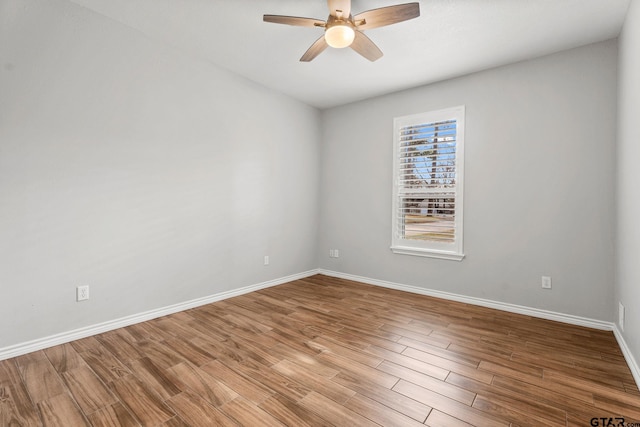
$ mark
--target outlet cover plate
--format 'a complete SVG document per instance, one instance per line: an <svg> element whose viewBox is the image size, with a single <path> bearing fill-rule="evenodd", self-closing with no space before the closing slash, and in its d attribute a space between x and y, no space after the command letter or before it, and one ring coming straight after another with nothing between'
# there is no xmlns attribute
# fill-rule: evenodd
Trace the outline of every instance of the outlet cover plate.
<svg viewBox="0 0 640 427"><path fill-rule="evenodd" d="M81 301L88 300L89 298L89 288L88 284L83 286L78 286L76 289L76 293L77 301Z"/></svg>

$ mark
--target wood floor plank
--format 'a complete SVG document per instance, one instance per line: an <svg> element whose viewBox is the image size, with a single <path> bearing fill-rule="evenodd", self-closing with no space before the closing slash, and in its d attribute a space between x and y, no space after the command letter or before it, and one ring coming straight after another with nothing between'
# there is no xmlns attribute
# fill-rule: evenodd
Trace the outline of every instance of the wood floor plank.
<svg viewBox="0 0 640 427"><path fill-rule="evenodd" d="M221 305L227 313L237 315L243 319L243 323L249 321L254 324L250 326L246 325L243 326L246 330L247 326L256 333L266 332L274 326L270 323L275 319L279 319L284 318L293 313L290 309L286 313L282 313L281 310L271 311L264 311L260 305L254 300L250 300L244 296L239 296L224 301ZM228 317L227 319L231 321ZM258 329L253 328L258 327Z"/></svg>
<svg viewBox="0 0 640 427"><path fill-rule="evenodd" d="M206 310L198 310L196 311L187 311L183 313L181 317L171 316L155 319L152 324L156 329L162 331L166 337L167 334L176 338L187 337L199 338L205 340L213 339L222 340L226 339L228 335L225 330L212 327L207 321L210 317L206 315ZM154 341L163 341L161 340L151 340Z"/></svg>
<svg viewBox="0 0 640 427"><path fill-rule="evenodd" d="M432 408L410 397L384 387L380 387L362 378L356 378L343 374L339 374L332 380L346 387L381 404L420 422L424 421L429 413L431 412Z"/></svg>
<svg viewBox="0 0 640 427"><path fill-rule="evenodd" d="M248 377L282 396L289 398L296 401L308 394L312 390L307 386L303 385L292 379L283 375L271 368L263 365L255 361L250 360L246 360L242 362L232 362L227 365L238 372L241 372Z"/></svg>
<svg viewBox="0 0 640 427"><path fill-rule="evenodd" d="M293 348L280 343L271 347L270 348L271 353L278 355L281 359L285 359L303 367L308 370L322 376L329 378L333 377L340 372L338 370L330 367L322 363L316 358Z"/></svg>
<svg viewBox="0 0 640 427"><path fill-rule="evenodd" d="M229 345L230 343L226 339L222 341L214 340L204 340L200 338L195 338L191 342L201 348L209 354L213 356L214 359L220 359L240 361L250 357L246 352L238 348L234 345Z"/></svg>
<svg viewBox="0 0 640 427"><path fill-rule="evenodd" d="M640 390L636 384L630 381L626 381L622 384L624 384L625 390L626 393L638 395L640 396Z"/></svg>
<svg viewBox="0 0 640 427"><path fill-rule="evenodd" d="M228 416L234 420L240 425L245 426L255 426L280 427L284 426L284 424L280 422L268 413L253 403L239 396L238 398L224 404L220 409Z"/></svg>
<svg viewBox="0 0 640 427"><path fill-rule="evenodd" d="M189 362L197 366L199 366L212 361L216 358L190 341L179 338L169 338L161 342L174 352Z"/></svg>
<svg viewBox="0 0 640 427"><path fill-rule="evenodd" d="M509 363L499 364L482 360L477 370L504 376L512 377L525 382L530 381L531 378L543 378L543 373L542 369L530 370L521 365L513 364L509 364L512 366L505 366Z"/></svg>
<svg viewBox="0 0 640 427"><path fill-rule="evenodd" d="M128 326L124 328L129 334L136 342L147 341L155 341L159 342L171 338L160 329L154 326L154 320L140 323Z"/></svg>
<svg viewBox="0 0 640 427"><path fill-rule="evenodd" d="M625 422L637 422L640 417L640 392L612 332L571 325L319 275L309 277L100 334L0 362L0 427L58 425L186 427L220 425L354 426L361 425L453 427L486 426L587 426L593 417L625 417Z"/></svg>
<svg viewBox="0 0 640 427"><path fill-rule="evenodd" d="M553 392L544 392L538 395L522 393L515 393L509 389L500 387L494 384L488 385L454 374L447 381L466 389L474 391L478 395L474 401L473 406L477 408L482 408L486 413L509 414L509 419L520 424L529 423L544 425L563 425L566 418L566 411L562 409L562 405L552 400Z"/></svg>
<svg viewBox="0 0 640 427"><path fill-rule="evenodd" d="M467 423L452 416L437 410L433 410L428 417L424 424L430 427L473 427L472 424Z"/></svg>
<svg viewBox="0 0 640 427"><path fill-rule="evenodd" d="M258 383L251 380L245 376L222 363L218 359L202 366L201 369L213 377L221 381L230 388L240 395L250 400L256 404L258 404L273 395L273 392Z"/></svg>
<svg viewBox="0 0 640 427"><path fill-rule="evenodd" d="M119 402L114 404L100 409L88 415L88 418L93 427L114 427L129 426L133 427L140 426L140 422L136 421L129 411Z"/></svg>
<svg viewBox="0 0 640 427"><path fill-rule="evenodd" d="M526 383L507 377L495 376L492 384L494 391L504 391L508 395L516 395L523 398L535 399L550 404L554 404L558 407L593 408L593 396L590 392L585 392L556 384L545 387L534 384ZM447 378L447 382L463 384L470 388L468 384L468 379L463 377L456 377L456 374L452 374ZM544 379L538 382L538 384L544 383Z"/></svg>
<svg viewBox="0 0 640 427"><path fill-rule="evenodd" d="M271 327L260 323L254 322L251 318L235 313L223 315L223 318L229 322L234 328L238 329L242 329L250 333L254 333L258 334L267 332L271 330Z"/></svg>
<svg viewBox="0 0 640 427"><path fill-rule="evenodd" d="M315 357L319 351L311 347L307 344L308 337L295 331L288 330L284 328L275 328L262 336L264 336L273 339L285 345L292 347L297 350L308 354Z"/></svg>
<svg viewBox="0 0 640 427"><path fill-rule="evenodd" d="M21 376L16 363L16 359L14 358L12 359L0 360L0 383L6 382L14 384L21 382Z"/></svg>
<svg viewBox="0 0 640 427"><path fill-rule="evenodd" d="M509 427L510 423L509 421L458 402L432 391L406 381L400 380L393 390L405 395L411 397L444 413L454 414L462 420L478 427L496 427L500 426Z"/></svg>
<svg viewBox="0 0 640 427"><path fill-rule="evenodd" d="M436 392L464 404L471 406L476 396L474 392L469 391L441 380L423 374L393 363L384 361L377 369L395 376L407 381Z"/></svg>
<svg viewBox="0 0 640 427"><path fill-rule="evenodd" d="M364 331L356 332L349 328L346 327L336 332L328 332L323 334L325 337L333 339L335 341L345 343L354 348L366 349L367 347L374 346L398 353L400 353L407 347L394 341L393 341L369 334Z"/></svg>
<svg viewBox="0 0 640 427"><path fill-rule="evenodd" d="M412 339L416 341L438 347L445 348L449 345L449 342L429 335L432 331L432 330L423 331L422 333L413 331L412 330L396 326L385 324L379 330L390 332L399 335L403 337Z"/></svg>
<svg viewBox="0 0 640 427"><path fill-rule="evenodd" d="M111 385L112 389L126 408L132 413L142 426L152 426L166 421L177 415L167 407L158 396L154 394L145 387L142 382L132 375L129 375L114 381Z"/></svg>
<svg viewBox="0 0 640 427"><path fill-rule="evenodd" d="M609 399L640 408L640 398L633 394L627 393L618 389L610 388L605 385L599 383L595 383L591 381L565 373L549 370L545 370L544 374L544 378L556 384L560 384L572 388L592 393L594 397L597 395Z"/></svg>
<svg viewBox="0 0 640 427"><path fill-rule="evenodd" d="M520 363L526 365L539 367L543 369L567 373L571 375L579 376L580 378L589 380L595 383L599 383L609 387L615 388L623 392L625 391L623 382L626 378L626 372L622 373L612 369L608 372L604 370L581 366L574 363L560 362L548 359L545 355L535 355L529 354L523 355L516 352L511 356L511 361L515 363ZM505 362L496 362L500 364Z"/></svg>
<svg viewBox="0 0 640 427"><path fill-rule="evenodd" d="M287 426L294 427L328 427L332 425L329 422L323 419L318 415L310 411L287 398L279 395L274 395L261 403L259 407L267 412Z"/></svg>
<svg viewBox="0 0 640 427"><path fill-rule="evenodd" d="M478 366L480 360L495 360L497 361L510 360L514 353L512 350L482 342L477 341L471 342L464 340L460 340L451 344L447 349L452 354L460 356L467 357L467 361L473 361L474 366ZM429 350L423 347L419 349L429 352ZM448 358L448 357L443 355L443 357Z"/></svg>
<svg viewBox="0 0 640 427"><path fill-rule="evenodd" d="M243 351L248 355L251 360L254 360L264 365L269 366L279 362L281 358L273 355L271 351L271 347L263 347L258 343L240 336L236 336L228 339L226 342Z"/></svg>
<svg viewBox="0 0 640 427"><path fill-rule="evenodd" d="M354 412L382 426L395 426L418 427L425 425L403 414L380 405L380 403L363 395L356 394L345 403L344 406Z"/></svg>
<svg viewBox="0 0 640 427"><path fill-rule="evenodd" d="M62 373L83 366L87 366L86 363L76 351L71 344L67 343L65 344L59 345L52 347L43 350L56 371Z"/></svg>
<svg viewBox="0 0 640 427"><path fill-rule="evenodd" d="M143 341L138 343L138 347L144 356L152 360L155 365L163 369L166 369L171 367L186 360L186 359L166 345L153 341Z"/></svg>
<svg viewBox="0 0 640 427"><path fill-rule="evenodd" d="M377 427L377 424L328 398L316 392L312 392L301 400L300 404L304 407L314 412L334 425L342 427L362 426L367 427Z"/></svg>
<svg viewBox="0 0 640 427"><path fill-rule="evenodd" d="M342 327L342 331L346 331L355 334L361 334L369 339L371 338L385 340L385 341L396 342L402 338L402 336L379 328L372 328L372 325L369 325L366 317L361 317L354 320L348 314L343 317L338 325Z"/></svg>
<svg viewBox="0 0 640 427"><path fill-rule="evenodd" d="M491 383L493 376L492 372L483 371L468 365L453 361L408 347L402 354L410 359L440 368L448 371L455 372L486 383ZM405 359L402 364L397 360L393 360L393 362L413 369L412 366L420 365L420 367L416 369L423 373L428 373L431 368L415 363Z"/></svg>
<svg viewBox="0 0 640 427"><path fill-rule="evenodd" d="M22 397L17 396L16 389L9 382L0 383L0 426L37 426L41 425L40 419L36 411L32 406L29 399L29 405L22 401Z"/></svg>
<svg viewBox="0 0 640 427"><path fill-rule="evenodd" d="M310 341L312 347L321 351L330 352L348 359L374 368L384 361L382 358L364 353L353 349L336 341L322 337L318 337Z"/></svg>
<svg viewBox="0 0 640 427"><path fill-rule="evenodd" d="M96 338L104 347L120 361L125 364L128 364L131 360L136 360L142 357L141 353L134 344L135 340L127 331L126 329L121 329L117 330L111 331L98 335Z"/></svg>
<svg viewBox="0 0 640 427"><path fill-rule="evenodd" d="M62 373L62 378L84 414L88 415L102 408L116 403L117 399L89 367L85 365L66 371Z"/></svg>
<svg viewBox="0 0 640 427"><path fill-rule="evenodd" d="M42 417L44 427L48 427L91 426L86 419L71 397L67 394L63 393L41 401L37 404Z"/></svg>
<svg viewBox="0 0 640 427"><path fill-rule="evenodd" d="M176 416L158 426L159 427L192 427L184 421L178 416Z"/></svg>
<svg viewBox="0 0 640 427"><path fill-rule="evenodd" d="M218 407L225 403L237 398L239 394L201 369L185 362L174 366L169 369L169 374L173 376L173 381L184 391L189 390L196 394L215 407Z"/></svg>
<svg viewBox="0 0 640 427"><path fill-rule="evenodd" d="M53 398L58 395L66 393L66 390L59 376L42 350L21 356L19 356L15 359L27 390L34 403L38 403L44 400Z"/></svg>
<svg viewBox="0 0 640 427"><path fill-rule="evenodd" d="M412 339L403 337L398 343L414 349L450 360L476 368L480 361L477 351L470 354L463 351L455 344L449 344L447 348L443 348Z"/></svg>
<svg viewBox="0 0 640 427"><path fill-rule="evenodd" d="M276 312L285 315L292 313L296 309L295 305L290 304L285 301L269 296L268 294L258 291L252 294L253 298L257 305L261 306L269 312Z"/></svg>
<svg viewBox="0 0 640 427"><path fill-rule="evenodd" d="M532 427L541 426L561 426L565 424L566 420L566 413L550 406L541 404L535 401L524 402L524 401L507 397L493 393L485 395L479 394L473 403L473 407L480 409L487 413L494 414L502 417L520 425L528 425Z"/></svg>
<svg viewBox="0 0 640 427"><path fill-rule="evenodd" d="M130 362L130 368L136 377L150 390L156 393L163 401L183 391L175 384L173 380L168 377L164 370L155 365L151 359L146 357Z"/></svg>
<svg viewBox="0 0 640 427"><path fill-rule="evenodd" d="M211 323L205 312L194 311L189 313L189 315L193 320L179 326L188 332L184 333L178 333L173 336L180 338L188 336L192 339L197 338L205 341L212 340L223 341L234 335L240 334L238 333L240 332L222 329Z"/></svg>
<svg viewBox="0 0 640 427"><path fill-rule="evenodd" d="M305 368L287 360L284 360L273 366L272 369L284 376L323 395L340 403L344 403L355 394L355 392L327 378L310 371Z"/></svg>
<svg viewBox="0 0 640 427"><path fill-rule="evenodd" d="M104 383L108 385L112 382L124 376L131 374L130 370L112 354L107 350L95 339L95 345L90 346L80 346L79 348L87 351L80 351L79 354ZM74 346L77 351L78 348Z"/></svg>
<svg viewBox="0 0 640 427"><path fill-rule="evenodd" d="M17 425L26 426L36 426L42 424L37 409L34 405L20 374L15 359L6 360L0 361L0 386L1 394L0 403L2 407L3 420L15 420ZM1 425L12 425L7 421L7 423Z"/></svg>
<svg viewBox="0 0 640 427"><path fill-rule="evenodd" d="M95 336L88 337L76 340L70 343L73 348L79 353L87 352L96 350L102 347L100 343L97 340Z"/></svg>
<svg viewBox="0 0 640 427"><path fill-rule="evenodd" d="M317 356L330 366L334 367L342 373L346 373L350 375L366 378L371 382L387 388L392 388L397 382L399 378L368 366L359 363L350 359L342 357L332 353L325 353L323 352Z"/></svg>
<svg viewBox="0 0 640 427"><path fill-rule="evenodd" d="M187 425L195 427L226 426L233 427L238 425L219 410L214 407L198 396L188 391L187 391L174 396L166 402Z"/></svg>
<svg viewBox="0 0 640 427"><path fill-rule="evenodd" d="M640 399L637 399L637 402L631 403L622 402L618 399L614 399L596 394L594 397L594 403L596 407L607 412L621 415L624 417L630 418L634 420L640 420Z"/></svg>
<svg viewBox="0 0 640 427"><path fill-rule="evenodd" d="M443 380L449 375L450 370L442 368L432 364L401 354L382 349L375 346L371 346L365 351L374 353L384 358L384 363L393 363L404 367L438 379ZM468 369L475 372L475 368L469 368Z"/></svg>

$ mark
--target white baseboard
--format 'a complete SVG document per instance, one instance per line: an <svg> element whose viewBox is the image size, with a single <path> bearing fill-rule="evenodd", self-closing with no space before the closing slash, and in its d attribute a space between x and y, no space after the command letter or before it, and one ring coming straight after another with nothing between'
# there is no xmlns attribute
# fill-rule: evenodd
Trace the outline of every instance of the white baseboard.
<svg viewBox="0 0 640 427"><path fill-rule="evenodd" d="M259 290L308 277L319 273L318 269L304 272L224 292L184 302L101 323L22 343L0 349L0 361L25 354L105 332L178 312Z"/></svg>
<svg viewBox="0 0 640 427"><path fill-rule="evenodd" d="M507 303L450 293L436 290L426 289L415 286L402 284L365 277L328 270L320 269L319 274L340 278L383 287L465 303L473 305L481 306L524 315L602 330L613 331L614 334L637 385L640 389L640 369L636 360L627 345L622 334L615 323L555 312Z"/></svg>
<svg viewBox="0 0 640 427"><path fill-rule="evenodd" d="M316 274L320 274L398 290L450 300L551 320L603 330L609 330L613 332L635 380L640 388L640 367L627 345L622 334L615 323L592 319L512 304L428 289L323 269L316 269L300 273L192 300L101 323L7 347L0 348L0 360L7 359L101 333L171 314L251 292L305 278Z"/></svg>
<svg viewBox="0 0 640 427"><path fill-rule="evenodd" d="M397 283L332 271L328 270L320 269L319 273L324 275L351 280L373 285L449 300L520 314L582 326L602 330L613 330L614 326L613 322L608 322L555 312L518 305L462 295Z"/></svg>
<svg viewBox="0 0 640 427"><path fill-rule="evenodd" d="M623 335L616 324L614 324L613 332L620 347L626 361L630 369L635 381L639 389L640 387L640 368L635 358L631 352L625 340Z"/></svg>

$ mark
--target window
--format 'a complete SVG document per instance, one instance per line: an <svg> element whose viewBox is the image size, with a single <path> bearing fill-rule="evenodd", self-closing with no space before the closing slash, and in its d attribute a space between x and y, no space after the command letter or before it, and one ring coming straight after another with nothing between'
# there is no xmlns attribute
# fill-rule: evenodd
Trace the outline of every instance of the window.
<svg viewBox="0 0 640 427"><path fill-rule="evenodd" d="M392 243L391 249L395 253L459 260L463 259L463 211L464 119L465 111L464 106L408 116L399 117L394 120L394 171Z"/></svg>

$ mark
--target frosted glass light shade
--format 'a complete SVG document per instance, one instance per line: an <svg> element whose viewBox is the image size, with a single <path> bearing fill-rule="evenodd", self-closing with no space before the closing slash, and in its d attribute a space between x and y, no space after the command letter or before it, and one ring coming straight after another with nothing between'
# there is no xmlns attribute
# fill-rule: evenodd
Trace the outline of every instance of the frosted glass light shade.
<svg viewBox="0 0 640 427"><path fill-rule="evenodd" d="M328 45L334 48L343 48L347 47L351 45L355 37L355 33L352 27L347 25L335 25L326 29L325 34L325 39Z"/></svg>

